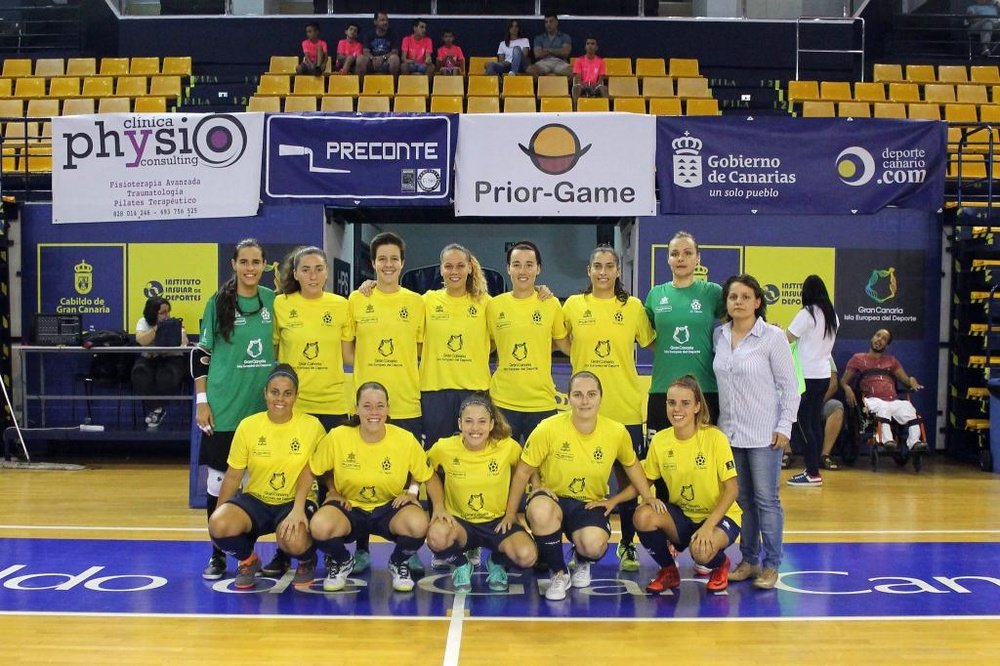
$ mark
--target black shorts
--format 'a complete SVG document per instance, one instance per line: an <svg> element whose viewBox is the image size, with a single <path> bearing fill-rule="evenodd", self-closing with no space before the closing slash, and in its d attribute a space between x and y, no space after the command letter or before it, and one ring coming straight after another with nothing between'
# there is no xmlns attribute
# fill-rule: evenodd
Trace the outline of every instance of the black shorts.
<svg viewBox="0 0 1000 666"><path fill-rule="evenodd" d="M331 430L341 425L347 424L349 418L349 414L318 414L314 413L310 414L319 420L325 431L329 432Z"/></svg>
<svg viewBox="0 0 1000 666"><path fill-rule="evenodd" d="M667 503L667 509L675 525L679 540L674 546L680 551L687 549L690 544L692 535L703 525L705 521L697 522L690 519L678 506ZM733 544L740 533L740 525L725 515L716 526L725 532L728 538L728 545Z"/></svg>
<svg viewBox="0 0 1000 666"><path fill-rule="evenodd" d="M562 530L568 539L572 540L572 534L579 529L586 527L597 527L605 531L610 535L611 531L610 523L602 508L584 509L587 502L567 497L558 497L558 504L562 512ZM549 496L537 491L527 499L528 505L540 495Z"/></svg>
<svg viewBox="0 0 1000 666"><path fill-rule="evenodd" d="M545 419L556 414L557 410L549 410L537 412L524 412L512 410L500 407L499 409L506 419L511 428L512 432L511 437L516 441L523 445L527 438L540 422Z"/></svg>
<svg viewBox="0 0 1000 666"><path fill-rule="evenodd" d="M336 500L330 500L323 506L331 506L341 511L347 518L351 527L350 532L344 540L349 543L356 541L359 536L363 534L379 536L390 541L395 541L395 536L391 532L389 528L390 523L397 513L410 504L421 508L419 504L409 503L394 509L391 501L370 511L351 506L353 507L346 512L340 502Z"/></svg>
<svg viewBox="0 0 1000 666"><path fill-rule="evenodd" d="M212 435L201 434L201 442L199 452L199 464L204 465L216 470L223 471L227 470L228 464L227 462L235 432L231 431L225 432L213 431Z"/></svg>
<svg viewBox="0 0 1000 666"><path fill-rule="evenodd" d="M502 521L503 517L480 523L474 523L455 517L456 522L465 529L467 536L466 549L485 547L492 551L497 551L501 543L514 534L524 531L523 527L515 522L507 532L502 534L494 531L498 524Z"/></svg>
<svg viewBox="0 0 1000 666"><path fill-rule="evenodd" d="M239 493L232 498L227 503L231 503L241 508L250 517L252 525L251 532L251 538L255 541L262 536L269 534L273 534L280 523L292 510L294 502L289 502L278 505L267 504L255 496ZM311 518L317 508L314 502L306 500L305 511L307 519Z"/></svg>

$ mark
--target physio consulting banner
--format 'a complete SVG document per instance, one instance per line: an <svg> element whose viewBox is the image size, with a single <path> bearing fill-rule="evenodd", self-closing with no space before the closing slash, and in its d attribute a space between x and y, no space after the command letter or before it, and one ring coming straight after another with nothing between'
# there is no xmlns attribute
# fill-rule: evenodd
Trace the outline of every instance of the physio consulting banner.
<svg viewBox="0 0 1000 666"><path fill-rule="evenodd" d="M658 117L657 122L657 168L662 214L870 214L889 206L935 212L942 207L946 158L946 124L939 122L916 122L880 119L763 117L757 119L738 117L705 118L691 117Z"/></svg>
<svg viewBox="0 0 1000 666"><path fill-rule="evenodd" d="M220 217L243 217L256 215L259 205L263 113L207 114L115 114L68 116L53 118L53 219L54 223L127 221Z"/></svg>
<svg viewBox="0 0 1000 666"><path fill-rule="evenodd" d="M655 147L655 119L651 116L631 114L573 113L569 114L479 114L462 116L459 132L456 172L455 212L457 216L616 216L651 215L655 209L654 155Z"/></svg>

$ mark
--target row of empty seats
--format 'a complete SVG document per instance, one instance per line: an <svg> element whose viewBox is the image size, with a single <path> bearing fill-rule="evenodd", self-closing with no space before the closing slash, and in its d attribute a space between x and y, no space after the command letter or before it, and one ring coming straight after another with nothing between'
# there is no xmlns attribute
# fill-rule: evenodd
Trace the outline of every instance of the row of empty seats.
<svg viewBox="0 0 1000 666"><path fill-rule="evenodd" d="M988 104L992 102L1000 102L1000 85L933 83L920 84L909 82L898 82L887 84L879 82L854 82L836 81L821 81L805 80L788 82L788 98L792 103L820 100L824 101L903 102L916 102Z"/></svg>
<svg viewBox="0 0 1000 666"><path fill-rule="evenodd" d="M873 68L873 82L894 82L907 81L917 83L933 83L937 82L952 83L960 83L973 82L987 84L1000 84L1000 71L996 65L979 65L968 67L961 65L944 65L936 66L928 64L912 64L904 66L897 64L875 64Z"/></svg>
<svg viewBox="0 0 1000 666"><path fill-rule="evenodd" d="M0 118L9 118L23 116L35 118L101 113L165 113L168 109L167 98L162 96L144 96L133 98L126 97L86 98L75 98L62 100L54 99L35 99L26 101L14 99L0 99Z"/></svg>
<svg viewBox="0 0 1000 666"><path fill-rule="evenodd" d="M1 76L5 78L37 77L90 76L99 74L105 76L137 75L148 76L163 74L182 76L190 76L192 72L192 60L190 56L178 56L161 58L155 57L143 57L125 58L111 57L98 60L94 58L40 58L36 60L16 58L8 58L3 61Z"/></svg>
<svg viewBox="0 0 1000 666"><path fill-rule="evenodd" d="M84 97L95 98L121 96L126 97L139 97L148 95L178 98L182 93L182 77L178 75L157 75L149 77L125 75L116 77L112 76L68 76L49 79L38 77L25 77L14 79L0 79L0 98L32 99L37 98L63 98Z"/></svg>
<svg viewBox="0 0 1000 666"><path fill-rule="evenodd" d="M247 110L266 112L375 112L495 113L503 112L508 113L559 112L627 112L658 115L720 115L719 105L716 99L693 99L665 98L622 97L611 100L607 98L580 98L575 105L570 97L515 97L477 96L464 98L460 96L436 96L428 97L401 95L393 98L386 96L363 96L356 98L349 96L325 96L321 98L302 96L279 97L275 96L255 96L250 99Z"/></svg>
<svg viewBox="0 0 1000 666"><path fill-rule="evenodd" d="M908 104L893 102L877 102L873 104L854 101L837 103L828 101L805 101L802 106L802 117L866 117L923 120L945 120L952 123L1000 122L1000 105L947 104L942 106L938 104L917 102Z"/></svg>

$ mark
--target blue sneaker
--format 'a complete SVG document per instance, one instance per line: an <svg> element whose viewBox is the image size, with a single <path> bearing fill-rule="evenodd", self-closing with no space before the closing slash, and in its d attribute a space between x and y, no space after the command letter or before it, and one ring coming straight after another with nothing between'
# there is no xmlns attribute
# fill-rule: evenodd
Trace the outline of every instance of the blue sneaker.
<svg viewBox="0 0 1000 666"><path fill-rule="evenodd" d="M804 471L793 476L786 481L787 485L798 487L817 487L822 486L823 481L821 476L810 476Z"/></svg>
<svg viewBox="0 0 1000 666"><path fill-rule="evenodd" d="M490 590L498 592L506 592L509 587L507 571L501 566L493 562L492 557L488 557L486 561L487 575L487 582Z"/></svg>
<svg viewBox="0 0 1000 666"><path fill-rule="evenodd" d="M468 560L465 564L455 567L452 573L452 584L455 592L469 593L472 588L471 580L472 566Z"/></svg>
<svg viewBox="0 0 1000 666"><path fill-rule="evenodd" d="M426 570L425 566L419 557L417 553L414 553L407 562L409 568L412 573L419 576L424 574Z"/></svg>
<svg viewBox="0 0 1000 666"><path fill-rule="evenodd" d="M350 572L355 575L363 573L370 568L371 562L371 557L369 551L365 550L359 550L355 552L353 569Z"/></svg>

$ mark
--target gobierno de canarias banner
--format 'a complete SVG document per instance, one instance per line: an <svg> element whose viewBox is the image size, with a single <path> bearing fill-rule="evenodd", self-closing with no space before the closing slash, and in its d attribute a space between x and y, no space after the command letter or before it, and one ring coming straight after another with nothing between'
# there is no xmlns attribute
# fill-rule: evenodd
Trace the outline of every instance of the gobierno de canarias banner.
<svg viewBox="0 0 1000 666"><path fill-rule="evenodd" d="M661 214L870 214L890 206L933 212L942 208L946 159L946 123L930 121L922 122L881 119L763 117L755 119L740 117L658 117L657 122L657 170Z"/></svg>
<svg viewBox="0 0 1000 666"><path fill-rule="evenodd" d="M570 114L478 114L461 116L456 163L455 213L459 216L617 216L648 215L655 209L654 153L655 149L655 117L637 114L574 113Z"/></svg>
<svg viewBox="0 0 1000 666"><path fill-rule="evenodd" d="M53 118L53 223L124 222L189 218L247 217L255 215L259 209L263 119L261 113L205 114L172 113L168 114L115 114L68 116Z"/></svg>

